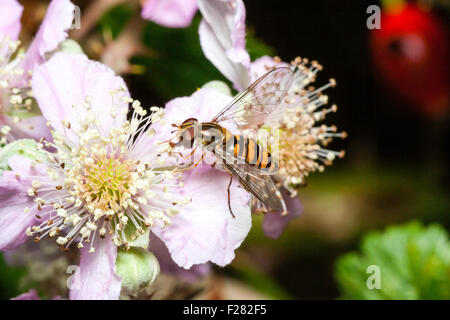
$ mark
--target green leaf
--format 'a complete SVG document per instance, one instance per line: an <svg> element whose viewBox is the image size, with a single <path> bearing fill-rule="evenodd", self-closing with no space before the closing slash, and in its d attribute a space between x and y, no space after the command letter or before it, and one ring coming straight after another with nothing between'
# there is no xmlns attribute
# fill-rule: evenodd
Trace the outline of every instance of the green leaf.
<svg viewBox="0 0 450 320"><path fill-rule="evenodd" d="M197 16L194 20L190 27L181 29L166 28L153 23L148 23L143 30L143 43L149 50L151 54L149 56L133 57L132 63L144 66L146 72L144 76L148 84L166 101L177 97L190 95L204 84L212 80L222 80L228 82L214 66L205 58L200 45L198 33L198 26L201 18Z"/></svg>
<svg viewBox="0 0 450 320"><path fill-rule="evenodd" d="M107 34L113 39L117 38L117 37L124 28L129 20L133 14L133 10L128 3L123 3L125 4L120 4L112 8L105 13L99 20L99 25L100 29L103 34Z"/></svg>
<svg viewBox="0 0 450 320"><path fill-rule="evenodd" d="M4 260L0 252L0 289L1 287L0 294L0 299L4 300L9 299L23 293L20 287L20 279L24 276L26 272L25 268L21 267L12 267L7 264Z"/></svg>
<svg viewBox="0 0 450 320"><path fill-rule="evenodd" d="M204 55L199 41L198 28L201 18L198 14L190 26L182 29L166 28L150 22L145 27L143 31L143 43L149 50L149 55L136 57L132 58L132 64L143 66L146 71L144 76L149 85L166 101L178 97L185 96L189 96L197 89L201 87L206 83L215 80L225 81L228 85L229 82L213 65ZM247 36L247 46L250 56L254 59L266 55L274 55L274 50L259 40L254 37L251 29Z"/></svg>
<svg viewBox="0 0 450 320"><path fill-rule="evenodd" d="M343 298L352 299L450 299L450 244L447 233L440 225L432 225L425 228L420 222L413 222L405 225L390 227L384 233L376 232L370 233L364 237L361 247L361 253L349 253L338 259L335 270L337 280ZM374 265L379 267L381 289L368 289L367 280L372 274L367 272L367 268Z"/></svg>

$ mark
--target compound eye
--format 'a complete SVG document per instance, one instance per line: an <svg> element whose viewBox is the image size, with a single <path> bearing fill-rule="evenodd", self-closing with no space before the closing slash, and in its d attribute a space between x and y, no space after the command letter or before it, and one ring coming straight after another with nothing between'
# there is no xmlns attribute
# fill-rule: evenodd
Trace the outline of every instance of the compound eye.
<svg viewBox="0 0 450 320"><path fill-rule="evenodd" d="M187 129L185 135L186 133L186 139L189 140L193 140L195 137L195 128L193 127L189 127L191 128Z"/></svg>
<svg viewBox="0 0 450 320"><path fill-rule="evenodd" d="M179 138L178 145L189 149L193 146L195 138L195 129L194 127L190 127L190 128L185 129L182 133Z"/></svg>

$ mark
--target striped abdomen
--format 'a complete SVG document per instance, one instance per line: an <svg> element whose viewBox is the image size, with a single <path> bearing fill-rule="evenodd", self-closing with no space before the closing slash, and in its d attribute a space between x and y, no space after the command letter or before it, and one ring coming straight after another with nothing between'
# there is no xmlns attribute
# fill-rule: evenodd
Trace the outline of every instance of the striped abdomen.
<svg viewBox="0 0 450 320"><path fill-rule="evenodd" d="M226 153L233 156L234 159L239 160L236 162L244 162L255 167L268 174L272 174L277 172L278 168L277 162L272 159L271 153L260 145L254 140L242 135L235 135L224 128L221 129L224 137L223 143L223 147Z"/></svg>

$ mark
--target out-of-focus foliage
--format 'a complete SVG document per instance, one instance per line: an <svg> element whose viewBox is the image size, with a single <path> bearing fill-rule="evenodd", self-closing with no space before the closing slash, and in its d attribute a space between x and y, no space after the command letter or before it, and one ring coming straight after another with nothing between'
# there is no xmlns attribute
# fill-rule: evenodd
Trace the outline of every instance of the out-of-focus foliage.
<svg viewBox="0 0 450 320"><path fill-rule="evenodd" d="M165 101L178 97L191 95L195 90L211 80L222 80L228 82L218 70L206 59L201 48L198 32L198 27L202 17L198 14L189 27L177 29L167 28L151 22L146 23L142 35L142 41L147 50L146 54L132 58L132 64L141 66L144 73L143 78L147 84ZM132 10L129 5L123 4L117 6L105 13L99 22L100 32L114 40L125 27L127 22L132 18ZM252 60L265 55L275 55L275 50L254 36L254 32L250 30L247 35L247 48Z"/></svg>
<svg viewBox="0 0 450 320"><path fill-rule="evenodd" d="M200 46L197 30L200 20L198 16L189 28L179 29L171 29L160 26L153 23L148 23L145 27L143 33L143 43L150 51L150 55L138 57L132 60L134 63L144 66L146 71L144 76L148 84L166 101L175 97L191 95L194 91L205 83L212 80L225 80L223 77L204 56ZM173 50L175 45L177 49Z"/></svg>
<svg viewBox="0 0 450 320"><path fill-rule="evenodd" d="M162 27L149 22L144 30L143 41L146 46L153 54L148 57L141 57L134 59L134 63L144 65L147 71L145 76L152 87L166 100L181 96L186 96L192 94L195 90L211 80L220 80L227 81L220 73L206 58L202 52L197 31L200 21L200 17L196 17L189 28L181 29L170 29ZM273 50L263 43L250 35L247 38L247 47L252 56L257 57L268 54L273 54ZM177 50L172 50L176 43Z"/></svg>
<svg viewBox="0 0 450 320"><path fill-rule="evenodd" d="M276 281L269 275L264 272L259 270L256 266L249 266L245 264L235 263L228 271L230 275L234 278L242 281L242 282L247 284L254 289L272 299L288 299L292 298L290 294Z"/></svg>
<svg viewBox="0 0 450 320"><path fill-rule="evenodd" d="M19 283L20 279L24 276L26 272L25 268L21 267L10 267L5 261L0 253L0 268L1 272L0 279L0 299L2 300L12 298L24 292L19 289Z"/></svg>
<svg viewBox="0 0 450 320"><path fill-rule="evenodd" d="M384 232L374 232L369 234L362 240L361 253L349 253L338 260L336 266L336 276L343 298L352 299L450 299L450 242L446 231L440 226L435 224L425 228L421 223L414 222L401 226L390 227ZM381 289L368 289L367 280L371 274L367 269L371 264L380 267Z"/></svg>
<svg viewBox="0 0 450 320"><path fill-rule="evenodd" d="M115 39L119 34L133 15L133 10L129 5L125 4L121 4L109 10L104 16L103 14L102 18L98 21L100 29L103 34L107 34L111 39Z"/></svg>

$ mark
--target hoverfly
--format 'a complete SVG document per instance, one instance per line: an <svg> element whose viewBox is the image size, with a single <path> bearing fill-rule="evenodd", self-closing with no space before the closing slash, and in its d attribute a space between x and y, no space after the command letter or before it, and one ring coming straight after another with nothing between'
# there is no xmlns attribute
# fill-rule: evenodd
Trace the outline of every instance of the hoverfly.
<svg viewBox="0 0 450 320"><path fill-rule="evenodd" d="M286 207L281 195L271 176L278 171L278 162L273 159L271 153L256 141L246 136L232 133L219 124L234 118L239 114L244 124L261 125L268 116L272 114L282 102L288 90L292 83L295 70L288 67L278 67L266 73L258 79L245 90L240 93L218 114L209 122L200 122L194 118L187 119L180 125L171 125L178 128L177 133L178 143L171 142L172 147L182 146L188 149L195 148L190 155L193 155L198 147L203 151L202 158L194 166L198 165L203 158L206 151L212 152L216 158L222 160L223 167L230 175L230 181L227 189L229 210L234 218L230 202L230 188L234 176L238 179L242 187L250 193L268 209L286 212Z"/></svg>

